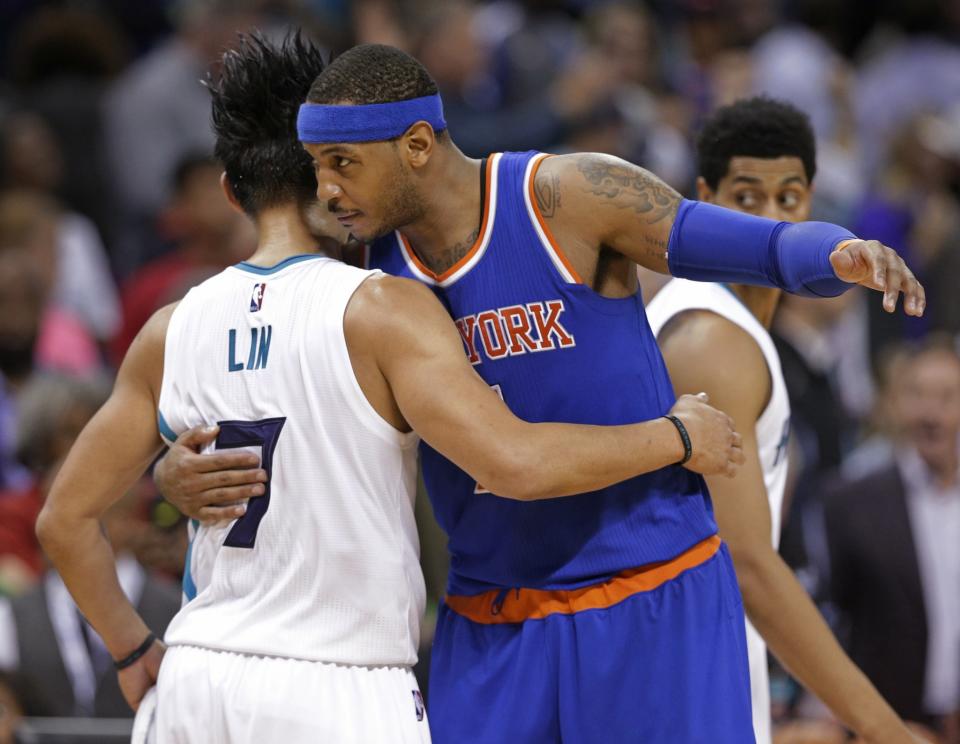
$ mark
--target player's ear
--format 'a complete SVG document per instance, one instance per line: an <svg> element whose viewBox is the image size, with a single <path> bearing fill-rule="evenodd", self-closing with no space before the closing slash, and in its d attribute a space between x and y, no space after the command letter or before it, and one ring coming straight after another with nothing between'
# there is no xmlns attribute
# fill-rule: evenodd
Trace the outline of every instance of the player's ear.
<svg viewBox="0 0 960 744"><path fill-rule="evenodd" d="M423 120L412 125L404 134L400 140L401 153L412 168L422 168L429 160L436 146L436 136L430 124Z"/></svg>
<svg viewBox="0 0 960 744"><path fill-rule="evenodd" d="M221 187L227 200L233 208L241 214L246 214L239 202L235 194L225 171L221 173L220 180Z"/></svg>
<svg viewBox="0 0 960 744"><path fill-rule="evenodd" d="M715 194L708 184L703 176L698 176L696 181L697 199L704 202L713 202L715 198Z"/></svg>

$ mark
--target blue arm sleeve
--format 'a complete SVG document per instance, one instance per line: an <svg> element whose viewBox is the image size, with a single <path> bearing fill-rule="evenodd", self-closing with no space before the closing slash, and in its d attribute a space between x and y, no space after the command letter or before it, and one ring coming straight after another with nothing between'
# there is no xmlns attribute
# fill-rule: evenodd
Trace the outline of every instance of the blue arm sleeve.
<svg viewBox="0 0 960 744"><path fill-rule="evenodd" d="M857 237L843 228L829 223L817 222L787 223L756 217L702 202L682 200L668 242L668 267L673 276L700 281L741 283L780 288L790 293L815 297L830 297L840 295L852 285L837 278L829 261L829 256L837 244Z"/></svg>

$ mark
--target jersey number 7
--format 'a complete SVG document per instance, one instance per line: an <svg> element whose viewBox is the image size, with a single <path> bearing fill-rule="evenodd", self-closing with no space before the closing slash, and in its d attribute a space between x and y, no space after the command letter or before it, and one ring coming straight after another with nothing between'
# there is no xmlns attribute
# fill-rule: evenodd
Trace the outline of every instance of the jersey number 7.
<svg viewBox="0 0 960 744"><path fill-rule="evenodd" d="M224 542L225 546L250 549L254 547L258 529L262 519L269 507L271 493L272 465L274 451L286 418L278 417L255 421L218 421L219 431L215 444L216 449L227 449L254 446L261 446L261 465L267 476L263 495L249 499L246 513L235 522Z"/></svg>

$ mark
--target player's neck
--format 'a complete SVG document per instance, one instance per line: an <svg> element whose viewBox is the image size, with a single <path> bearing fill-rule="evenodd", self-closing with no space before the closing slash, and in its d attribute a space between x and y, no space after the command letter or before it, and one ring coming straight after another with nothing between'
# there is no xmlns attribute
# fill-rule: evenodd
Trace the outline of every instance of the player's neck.
<svg viewBox="0 0 960 744"><path fill-rule="evenodd" d="M331 238L319 238L311 233L304 222L299 208L295 203L263 209L257 216L256 221L258 240L257 248L248 261L256 265L270 266L292 256L315 253L339 258L337 242Z"/></svg>
<svg viewBox="0 0 960 744"><path fill-rule="evenodd" d="M481 161L467 157L450 143L430 174L430 187L426 194L423 217L402 227L401 231L421 259L429 266L435 265L437 259L450 251L452 247L466 242L481 229L480 223L483 206L481 200L480 171Z"/></svg>
<svg viewBox="0 0 960 744"><path fill-rule="evenodd" d="M770 329L782 292L778 289L738 284L729 285L731 290L766 329Z"/></svg>

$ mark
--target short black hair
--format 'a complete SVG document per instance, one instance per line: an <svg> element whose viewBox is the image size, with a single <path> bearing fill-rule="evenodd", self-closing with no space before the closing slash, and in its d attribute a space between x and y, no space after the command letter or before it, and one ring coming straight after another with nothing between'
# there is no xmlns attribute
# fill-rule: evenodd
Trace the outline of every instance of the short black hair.
<svg viewBox="0 0 960 744"><path fill-rule="evenodd" d="M391 46L376 44L364 44L352 48L336 57L323 72L319 74L309 90L308 102L322 104L345 104L362 105L402 101L436 94L438 90L435 82L421 63L413 57Z"/></svg>
<svg viewBox="0 0 960 744"><path fill-rule="evenodd" d="M812 183L816 170L816 147L814 134L808 116L791 104L765 97L754 97L739 100L714 112L706 121L697 140L699 172L711 189L715 189L728 172L730 160L735 157L773 158L795 156L802 161L808 183Z"/></svg>
<svg viewBox="0 0 960 744"><path fill-rule="evenodd" d="M287 35L279 44L270 43L260 34L241 35L238 46L223 55L220 73L216 77L208 76L206 84L212 94L212 120L216 138L215 155L223 166L235 196L243 209L252 215L265 208L293 201L301 203L316 195L316 182L311 159L299 142L296 129L297 112L313 81L325 68L325 61L319 48L296 31Z"/></svg>

